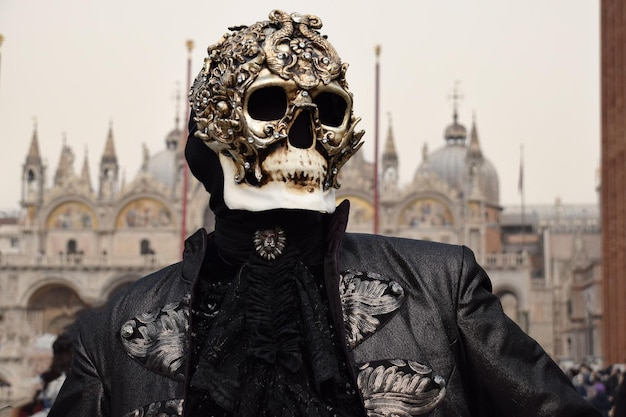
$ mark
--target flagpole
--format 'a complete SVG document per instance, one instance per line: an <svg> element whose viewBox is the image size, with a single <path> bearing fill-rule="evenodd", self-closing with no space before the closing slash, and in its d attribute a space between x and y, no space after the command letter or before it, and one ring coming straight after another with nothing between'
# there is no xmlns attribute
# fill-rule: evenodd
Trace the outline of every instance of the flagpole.
<svg viewBox="0 0 626 417"><path fill-rule="evenodd" d="M379 186L378 182L379 173L378 175L379 152L379 76L380 72L379 63L379 58L381 50L380 45L377 45L375 49L376 58L375 75L375 125L374 158L374 214L373 234L378 234L379 228Z"/></svg>
<svg viewBox="0 0 626 417"><path fill-rule="evenodd" d="M522 225L521 229L523 233L526 223L526 217L525 208L526 204L524 200L524 145L522 144L520 145L519 174L519 184L518 186L520 195L522 214L522 222L521 220ZM525 231L522 235L522 240L521 244L524 245L524 237L526 234Z"/></svg>
<svg viewBox="0 0 626 417"><path fill-rule="evenodd" d="M190 115L190 107L188 103L186 106L186 116L184 120L184 136L181 141L180 147L180 151L182 155L183 177L182 205L181 234L180 252L182 257L187 231L187 225L188 183L188 173L189 169L184 154L184 150L187 138L189 133L188 128L188 123ZM193 40L187 40L186 44L188 52L187 67L187 94L191 87L191 80L192 52L194 44Z"/></svg>
<svg viewBox="0 0 626 417"><path fill-rule="evenodd" d="M0 34L0 72L1 70L1 57L2 59L1 53L1 49L4 38L3 35ZM1 77L0 79L1 81Z"/></svg>

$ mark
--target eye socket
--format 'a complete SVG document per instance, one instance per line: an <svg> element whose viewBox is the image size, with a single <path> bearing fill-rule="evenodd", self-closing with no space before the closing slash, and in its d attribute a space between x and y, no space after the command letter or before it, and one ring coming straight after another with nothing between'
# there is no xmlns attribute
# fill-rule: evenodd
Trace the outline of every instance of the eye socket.
<svg viewBox="0 0 626 417"><path fill-rule="evenodd" d="M343 122L347 106L345 99L339 95L329 92L323 92L314 97L313 101L317 106L321 123L327 125L335 127L340 126Z"/></svg>
<svg viewBox="0 0 626 417"><path fill-rule="evenodd" d="M252 92L247 103L247 109L250 116L257 120L268 121L281 119L285 115L287 107L287 99L286 92L280 87L273 86L269 87L261 88Z"/></svg>

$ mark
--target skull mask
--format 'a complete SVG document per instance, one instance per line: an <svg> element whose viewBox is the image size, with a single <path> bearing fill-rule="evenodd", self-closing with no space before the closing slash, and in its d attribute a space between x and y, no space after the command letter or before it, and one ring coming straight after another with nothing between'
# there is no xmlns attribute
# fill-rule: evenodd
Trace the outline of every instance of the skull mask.
<svg viewBox="0 0 626 417"><path fill-rule="evenodd" d="M358 120L352 114L352 95L348 90L345 78L347 64L343 64L331 44L316 30L323 26L319 18L309 15L289 14L276 10L270 13L269 21L258 22L248 27L233 28L215 45L209 47L203 68L195 80L189 95L198 128L195 135L217 154L224 174L224 201L229 208L256 211L280 208L313 210L331 213L335 208L334 188L339 188L337 175L341 167L361 147L363 131L353 132Z"/></svg>

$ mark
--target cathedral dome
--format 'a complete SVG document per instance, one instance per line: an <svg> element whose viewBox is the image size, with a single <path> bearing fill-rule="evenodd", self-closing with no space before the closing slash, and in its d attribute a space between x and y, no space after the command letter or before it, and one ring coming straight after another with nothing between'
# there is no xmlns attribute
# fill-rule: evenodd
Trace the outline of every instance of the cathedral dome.
<svg viewBox="0 0 626 417"><path fill-rule="evenodd" d="M446 145L429 154L424 150L423 160L415 174L415 180L422 175L435 174L453 188L457 190L468 198L478 198L492 204L499 205L499 181L497 172L493 164L483 156L479 144L475 122L472 127L470 145L466 144L467 135L465 126L459 123L455 111L453 123L445 129L444 134Z"/></svg>
<svg viewBox="0 0 626 417"><path fill-rule="evenodd" d="M449 143L445 146L427 155L418 168L415 175L416 177L422 174L429 173L433 173L443 180L455 189L461 190L465 171L465 158L467 150L464 144L455 143L453 144Z"/></svg>
<svg viewBox="0 0 626 417"><path fill-rule="evenodd" d="M175 127L166 137L166 147L163 151L158 152L145 161L145 171L151 174L154 179L172 189L175 187L177 181L178 163L178 146L183 132L179 129Z"/></svg>

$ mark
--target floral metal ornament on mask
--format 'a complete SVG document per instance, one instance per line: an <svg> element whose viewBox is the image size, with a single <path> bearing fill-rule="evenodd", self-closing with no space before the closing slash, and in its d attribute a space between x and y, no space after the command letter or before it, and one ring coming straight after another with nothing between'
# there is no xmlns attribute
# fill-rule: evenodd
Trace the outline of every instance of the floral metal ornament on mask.
<svg viewBox="0 0 626 417"><path fill-rule="evenodd" d="M359 119L352 115L353 100L345 78L347 64L342 63L333 46L318 31L322 26L321 19L311 15L289 14L275 9L269 16L269 20L231 29L218 43L209 47L207 58L189 93L189 100L195 115L197 126L196 136L218 154L224 177L224 200L229 208L257 211L279 208L296 208L332 212L335 207L334 189L339 188L337 176L342 166L361 147L363 131L354 132Z"/></svg>

